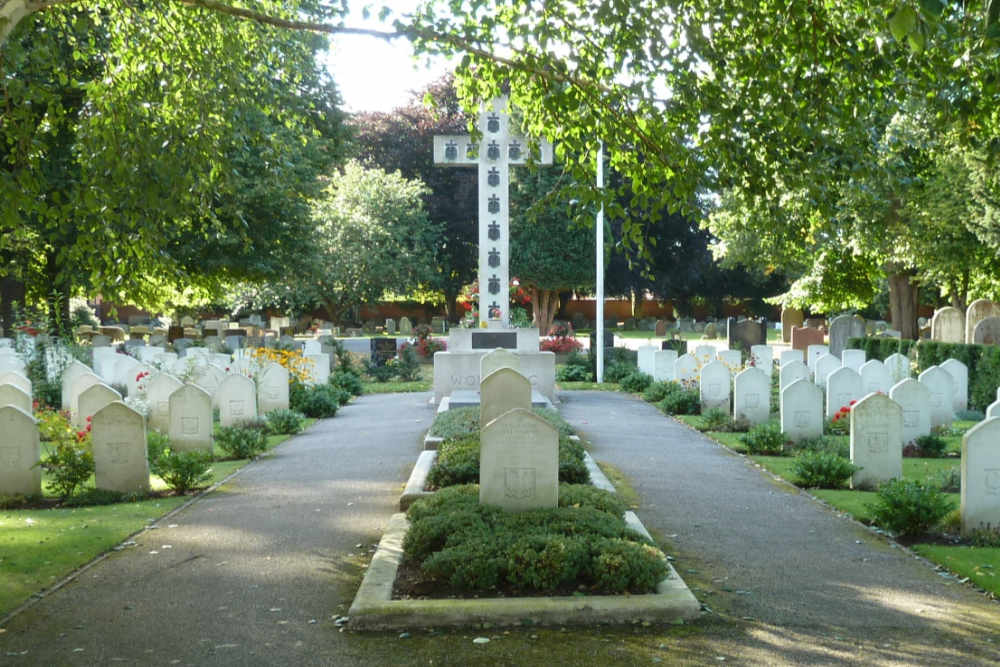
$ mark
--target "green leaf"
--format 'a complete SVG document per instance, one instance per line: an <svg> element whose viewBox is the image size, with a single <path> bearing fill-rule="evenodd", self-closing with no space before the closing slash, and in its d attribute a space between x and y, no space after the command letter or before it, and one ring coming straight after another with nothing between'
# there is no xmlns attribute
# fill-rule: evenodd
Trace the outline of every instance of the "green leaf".
<svg viewBox="0 0 1000 667"><path fill-rule="evenodd" d="M927 15L939 18L944 8L944 3L940 0L920 0L920 5L923 12Z"/></svg>
<svg viewBox="0 0 1000 667"><path fill-rule="evenodd" d="M915 11L909 6L904 6L897 11L889 20L889 27L891 33L896 40L901 42L906 37L913 31L917 24L917 16Z"/></svg>
<svg viewBox="0 0 1000 667"><path fill-rule="evenodd" d="M923 31L918 30L909 34L907 37L908 44L911 51L912 52L917 54L923 52L925 45L925 37Z"/></svg>

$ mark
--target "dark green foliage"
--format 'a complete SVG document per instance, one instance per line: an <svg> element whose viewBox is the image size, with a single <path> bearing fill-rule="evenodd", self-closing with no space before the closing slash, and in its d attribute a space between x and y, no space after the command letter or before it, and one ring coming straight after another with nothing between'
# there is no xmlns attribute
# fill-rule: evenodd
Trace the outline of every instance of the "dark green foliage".
<svg viewBox="0 0 1000 667"><path fill-rule="evenodd" d="M638 393L643 391L652 384L653 380L652 376L637 370L634 370L619 381L622 390L631 393Z"/></svg>
<svg viewBox="0 0 1000 667"><path fill-rule="evenodd" d="M531 590L551 590L568 583L575 581L590 559L590 548L586 540L555 535L530 534L517 540L510 546L506 565L508 582L516 588ZM621 586L622 591L627 587L627 583Z"/></svg>
<svg viewBox="0 0 1000 667"><path fill-rule="evenodd" d="M594 373L590 370L589 366L575 365L567 365L561 367L557 370L555 380L562 382L594 382Z"/></svg>
<svg viewBox="0 0 1000 667"><path fill-rule="evenodd" d="M668 394L681 389L677 383L670 381L652 382L643 392L643 400L652 403L657 403L663 400Z"/></svg>
<svg viewBox="0 0 1000 667"><path fill-rule="evenodd" d="M152 430L147 433L147 458L150 470L153 474L160 475L159 463L161 459L169 449L169 439L167 435L156 430Z"/></svg>
<svg viewBox="0 0 1000 667"><path fill-rule="evenodd" d="M746 447L748 452L753 455L782 455L786 439L781 431L780 425L773 422L767 422L752 427L747 433L741 436L741 440Z"/></svg>
<svg viewBox="0 0 1000 667"><path fill-rule="evenodd" d="M671 349L677 351L679 357L687 353L688 349L688 342L683 339L671 339L663 342L662 349Z"/></svg>
<svg viewBox="0 0 1000 667"><path fill-rule="evenodd" d="M916 341L903 339L887 338L866 337L864 338L850 338L847 343L847 347L851 349L860 349L865 351L867 360L876 359L882 361L894 353L899 353L905 356L909 354L912 347L916 345Z"/></svg>
<svg viewBox="0 0 1000 667"><path fill-rule="evenodd" d="M397 378L402 381L414 381L419 379L420 373L419 361L415 349L410 345L405 345L399 350L397 358L393 363L393 367Z"/></svg>
<svg viewBox="0 0 1000 667"><path fill-rule="evenodd" d="M95 468L93 454L88 448L70 440L65 440L54 445L41 459L38 464L50 477L49 482L63 501L71 497L78 487L87 481L94 472Z"/></svg>
<svg viewBox="0 0 1000 667"><path fill-rule="evenodd" d="M232 459L245 459L252 458L266 449L266 435L265 430L251 426L247 427L238 424L231 426L218 426L215 431L214 438L215 443Z"/></svg>
<svg viewBox="0 0 1000 667"><path fill-rule="evenodd" d="M985 412L978 410L961 410L956 412L955 417L957 421L968 421L977 422L982 421L985 417Z"/></svg>
<svg viewBox="0 0 1000 667"><path fill-rule="evenodd" d="M335 416L337 411L350 397L348 393L337 387L329 384L323 385L300 385L294 388L295 382L290 388L290 405L291 409L311 418L330 418Z"/></svg>
<svg viewBox="0 0 1000 667"><path fill-rule="evenodd" d="M911 536L924 534L954 509L952 501L934 485L925 485L917 481L903 479L889 481L879 487L876 501L868 506L875 523L881 527L899 535Z"/></svg>
<svg viewBox="0 0 1000 667"><path fill-rule="evenodd" d="M957 343L944 343L935 341L921 340L917 346L917 354L918 370L922 372L932 366L939 365L949 358L954 358L967 366L969 375L969 405L972 410L983 411L996 399L997 388L1000 384L1000 346L992 345L969 345Z"/></svg>
<svg viewBox="0 0 1000 667"><path fill-rule="evenodd" d="M567 436L559 435L559 481L574 484L584 484L590 482L590 476L584 461L584 447L577 441L570 440Z"/></svg>
<svg viewBox="0 0 1000 667"><path fill-rule="evenodd" d="M849 435L850 429L850 418L849 413L840 413L829 419L824 419L823 433L826 435Z"/></svg>
<svg viewBox="0 0 1000 667"><path fill-rule="evenodd" d="M477 483L479 479L480 445L478 433L458 438L447 439L439 445L438 455L434 465L428 475L427 481L432 487L439 488L461 484ZM562 434L559 438L559 480L568 483L589 483L589 474L583 459L584 448L579 443Z"/></svg>
<svg viewBox="0 0 1000 667"><path fill-rule="evenodd" d="M850 454L849 442L844 439L825 436L820 436L815 438L807 438L795 443L786 443L786 448L793 448L799 451L814 451L829 452L845 458L849 458Z"/></svg>
<svg viewBox="0 0 1000 667"><path fill-rule="evenodd" d="M212 457L210 453L203 451L179 451L167 450L159 459L157 473L167 485L181 495L193 488L210 480Z"/></svg>
<svg viewBox="0 0 1000 667"><path fill-rule="evenodd" d="M116 504L126 502L134 502L143 498L146 494L134 493L124 493L105 489L87 488L62 502L63 507L73 507L94 506Z"/></svg>
<svg viewBox="0 0 1000 667"><path fill-rule="evenodd" d="M920 457L931 458L939 458L943 456L947 445L946 441L938 435L932 434L919 436L914 442L917 446L918 452Z"/></svg>
<svg viewBox="0 0 1000 667"><path fill-rule="evenodd" d="M575 484L561 483L559 489L559 505L563 507L570 507L581 506L592 507L616 516L622 516L628 508L626 504L619 495L587 484Z"/></svg>
<svg viewBox="0 0 1000 667"><path fill-rule="evenodd" d="M944 493L960 493L961 489L961 472L959 466L955 466L945 470L940 471L934 475L930 482Z"/></svg>
<svg viewBox="0 0 1000 667"><path fill-rule="evenodd" d="M702 414L702 420L698 430L703 431L729 432L736 430L736 426L731 416L724 410L717 408L713 408Z"/></svg>
<svg viewBox="0 0 1000 667"><path fill-rule="evenodd" d="M613 348L605 348L605 366L618 363L628 365L636 369L638 361L638 352L629 348L619 347Z"/></svg>
<svg viewBox="0 0 1000 667"><path fill-rule="evenodd" d="M700 413L700 399L699 392L694 389L683 389L678 384L678 389L667 394L657 407L666 414L671 415L695 415Z"/></svg>
<svg viewBox="0 0 1000 667"><path fill-rule="evenodd" d="M617 592L651 590L663 579L666 573L666 566L660 553L650 545L616 539L599 542L600 553L594 559L592 566L594 579L598 587L604 590Z"/></svg>
<svg viewBox="0 0 1000 667"><path fill-rule="evenodd" d="M433 436L449 439L460 438L478 433L479 429L479 407L464 407L449 410L436 416L429 432Z"/></svg>
<svg viewBox="0 0 1000 667"><path fill-rule="evenodd" d="M832 489L841 488L850 476L860 468L852 464L850 460L828 451L804 450L795 458L792 469L797 485L809 488L827 488Z"/></svg>
<svg viewBox="0 0 1000 667"><path fill-rule="evenodd" d="M344 391L349 395L354 396L360 396L363 390L360 376L356 371L344 369L338 367L331 376L329 380L329 384Z"/></svg>
<svg viewBox="0 0 1000 667"><path fill-rule="evenodd" d="M478 506L479 490L478 484L465 484L445 487L431 495L420 499L412 504L407 511L407 517L410 522L415 522L425 517L448 512L474 508Z"/></svg>
<svg viewBox="0 0 1000 667"><path fill-rule="evenodd" d="M635 366L624 362L613 362L605 366L603 381L611 383L616 383L620 382L626 377L638 371Z"/></svg>
<svg viewBox="0 0 1000 667"><path fill-rule="evenodd" d="M278 409L270 412L265 415L268 425L269 431L274 434L284 434L293 435L301 432L304 426L305 417L302 413L289 409Z"/></svg>
<svg viewBox="0 0 1000 667"><path fill-rule="evenodd" d="M561 436L573 435L575 431L571 425L554 409L538 407L531 408L535 414L543 419L556 428Z"/></svg>

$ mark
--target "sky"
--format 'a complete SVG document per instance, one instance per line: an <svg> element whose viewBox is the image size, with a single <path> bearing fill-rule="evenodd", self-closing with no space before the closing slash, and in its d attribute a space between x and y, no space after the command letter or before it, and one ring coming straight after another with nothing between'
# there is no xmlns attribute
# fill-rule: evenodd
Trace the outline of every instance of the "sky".
<svg viewBox="0 0 1000 667"><path fill-rule="evenodd" d="M452 69L446 59L436 58L428 64L425 59L415 61L409 40L399 39L389 42L371 37L351 35L339 35L331 38L331 48L326 57L326 66L337 85L347 111L389 111L408 102L412 91L419 90ZM363 20L358 2L346 24L350 26L389 30L391 25L382 24L375 19ZM415 6L417 0L393 0L389 3L395 13L403 13Z"/></svg>

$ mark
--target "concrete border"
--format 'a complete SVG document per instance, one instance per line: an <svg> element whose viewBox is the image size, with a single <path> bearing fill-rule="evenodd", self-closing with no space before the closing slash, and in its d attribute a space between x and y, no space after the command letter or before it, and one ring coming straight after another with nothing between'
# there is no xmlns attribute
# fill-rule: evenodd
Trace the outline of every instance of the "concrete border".
<svg viewBox="0 0 1000 667"><path fill-rule="evenodd" d="M435 450L424 449L419 455L399 501L399 510L405 510L416 500L434 494L424 490L427 477L439 453Z"/></svg>

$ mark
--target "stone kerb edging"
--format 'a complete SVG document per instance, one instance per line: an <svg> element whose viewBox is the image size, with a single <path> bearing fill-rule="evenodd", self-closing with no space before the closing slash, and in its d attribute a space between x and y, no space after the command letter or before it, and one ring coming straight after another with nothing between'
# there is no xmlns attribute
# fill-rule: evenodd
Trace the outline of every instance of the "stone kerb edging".
<svg viewBox="0 0 1000 667"><path fill-rule="evenodd" d="M402 512L392 516L348 613L350 628L367 631L430 627L548 625L566 624L583 625L687 620L699 617L701 605L671 564L667 562L668 574L657 586L656 593L631 595L560 596L519 598L431 599L392 600L392 591L398 569L403 559L403 540L410 524ZM437 455L437 451L423 451L420 456L400 501L401 509L419 498L433 494L423 490L427 475ZM589 453L584 452L585 462L594 486L614 492L614 488ZM651 536L633 511L627 511L623 517L629 526L652 541Z"/></svg>

